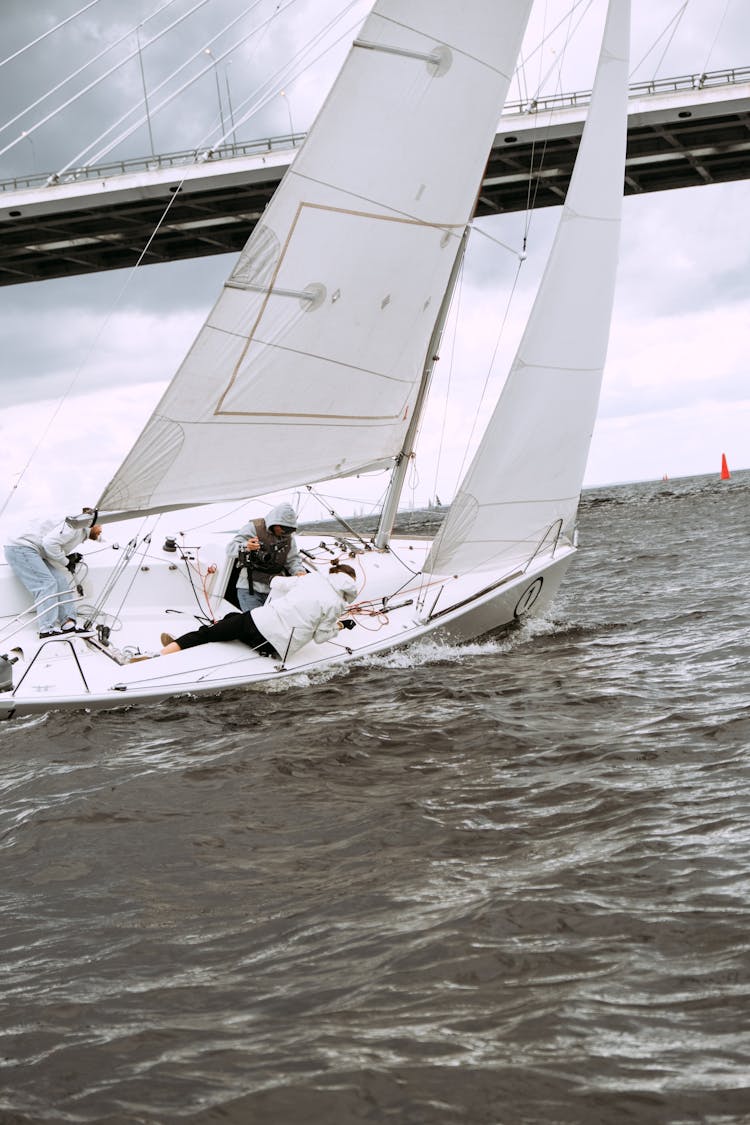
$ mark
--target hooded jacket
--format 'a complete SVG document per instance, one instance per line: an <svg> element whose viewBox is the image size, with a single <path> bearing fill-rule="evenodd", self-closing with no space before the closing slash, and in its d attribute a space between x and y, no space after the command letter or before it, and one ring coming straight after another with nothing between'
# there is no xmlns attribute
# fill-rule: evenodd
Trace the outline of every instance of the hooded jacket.
<svg viewBox="0 0 750 1125"><path fill-rule="evenodd" d="M271 509L265 518L265 524L268 529L275 525L293 528L297 528L297 516L291 504L283 502ZM230 542L227 551L230 556L236 557L239 549L246 543L247 539L256 535L256 529L253 521L248 521L236 534ZM295 536L292 535L289 549L284 564L285 569L291 574L295 574L304 569L303 562ZM261 576L253 579L253 588L259 593L267 593L270 587L270 578ZM246 570L242 569L237 579L238 588L248 588L248 578Z"/></svg>
<svg viewBox="0 0 750 1125"><path fill-rule="evenodd" d="M297 577L274 576L271 581L271 593L264 605L250 611L256 626L284 660L292 656L312 640L320 644L329 640L338 634L338 618L357 597L357 583L347 573L327 574L313 572Z"/></svg>
<svg viewBox="0 0 750 1125"><path fill-rule="evenodd" d="M30 548L37 551L45 562L59 570L67 570L67 555L73 552L75 548L87 540L96 516L87 512L78 515L65 517L64 521L54 520L42 521L8 542L5 546Z"/></svg>

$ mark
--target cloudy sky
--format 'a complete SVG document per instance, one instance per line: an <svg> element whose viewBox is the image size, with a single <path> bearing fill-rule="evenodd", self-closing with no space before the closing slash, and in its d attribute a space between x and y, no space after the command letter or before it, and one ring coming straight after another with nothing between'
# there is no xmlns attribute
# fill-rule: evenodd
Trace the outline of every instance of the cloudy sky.
<svg viewBox="0 0 750 1125"><path fill-rule="evenodd" d="M220 119L235 119L239 140L307 129L369 4L361 0L110 0L4 0L0 77L0 179L129 156L191 149L216 139ZM746 350L750 310L750 241L747 237L748 185L740 182L625 199L621 264L601 407L586 477L588 485L717 471L722 451L734 468L749 467L750 403ZM5 288L0 297L4 404L1 419L0 508L15 484L9 515L92 502L112 475L186 351L232 265L232 258L218 258ZM425 422L418 471L406 498L422 505L436 493L449 500L461 467L458 437L490 408L514 349L559 216L552 210L481 222L493 239L518 247L528 224L528 254L483 400L481 396L515 259L480 234L472 241L461 293L461 322L449 331L453 386L461 382L461 402L448 405L449 425L443 426L448 363L442 364L433 407ZM742 0L633 0L633 81L750 65L750 6ZM511 89L510 99L538 91L587 89L591 85L605 0L579 1L573 16L539 48L540 39L568 13L575 0L546 0L536 5L525 47L526 63ZM143 99L141 63L149 95L151 134L144 122L129 132L140 111L113 125ZM376 498L383 483L362 485L361 497ZM442 434L443 446L437 473L430 463ZM305 57L298 54L319 32L326 32ZM563 33L579 24L573 39L563 51ZM340 482L333 491L350 495Z"/></svg>

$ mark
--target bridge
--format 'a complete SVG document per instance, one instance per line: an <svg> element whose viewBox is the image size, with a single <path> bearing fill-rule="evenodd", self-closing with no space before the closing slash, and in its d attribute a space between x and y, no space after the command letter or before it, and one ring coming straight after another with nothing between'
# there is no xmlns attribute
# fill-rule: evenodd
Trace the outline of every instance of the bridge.
<svg viewBox="0 0 750 1125"><path fill-rule="evenodd" d="M254 142L225 144L216 150L176 153L71 170L62 177L36 175L0 182L0 286L129 267L141 260L146 264L240 251L305 136L297 134ZM630 87L625 191L628 195L750 178L750 67L636 84ZM480 216L557 205L563 201L580 140L590 91L508 105L500 120L475 211Z"/></svg>

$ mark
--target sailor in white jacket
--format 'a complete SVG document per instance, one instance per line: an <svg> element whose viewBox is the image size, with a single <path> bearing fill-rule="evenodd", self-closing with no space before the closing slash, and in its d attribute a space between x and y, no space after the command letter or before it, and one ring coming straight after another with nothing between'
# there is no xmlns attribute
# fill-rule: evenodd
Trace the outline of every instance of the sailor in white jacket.
<svg viewBox="0 0 750 1125"><path fill-rule="evenodd" d="M357 586L352 568L340 565L330 569L326 576L315 571L300 577L275 577L271 580L270 595L266 603L252 611L253 621L260 632L284 660L292 656L312 640L320 644L333 638L339 630L339 617L356 598Z"/></svg>
<svg viewBox="0 0 750 1125"><path fill-rule="evenodd" d="M49 520L38 523L8 542L4 549L5 557L13 572L33 597L40 638L45 638L63 632L73 632L77 629L74 605L73 582L68 556L87 539L98 540L102 529L96 522L96 511L85 507L80 515L66 516L63 520Z"/></svg>
<svg viewBox="0 0 750 1125"><path fill-rule="evenodd" d="M214 624L205 626L174 639L162 633L162 656L215 641L240 640L264 655L278 655L284 662L313 640L320 644L333 638L344 625L338 619L357 598L356 572L346 564L332 564L327 575L315 572L293 577L275 576L271 582L271 593L264 605L247 612L229 614Z"/></svg>

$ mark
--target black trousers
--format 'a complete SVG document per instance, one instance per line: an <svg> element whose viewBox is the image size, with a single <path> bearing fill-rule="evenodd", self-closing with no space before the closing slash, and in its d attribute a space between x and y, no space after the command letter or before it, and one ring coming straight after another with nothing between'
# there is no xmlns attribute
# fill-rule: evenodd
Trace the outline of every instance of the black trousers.
<svg viewBox="0 0 750 1125"><path fill-rule="evenodd" d="M218 641L239 640L258 651L262 655L277 656L277 652L256 626L251 612L231 613L212 625L206 625L175 639L181 650L192 648L206 643Z"/></svg>

